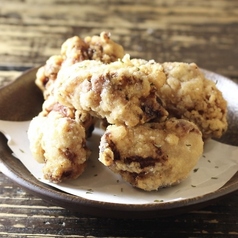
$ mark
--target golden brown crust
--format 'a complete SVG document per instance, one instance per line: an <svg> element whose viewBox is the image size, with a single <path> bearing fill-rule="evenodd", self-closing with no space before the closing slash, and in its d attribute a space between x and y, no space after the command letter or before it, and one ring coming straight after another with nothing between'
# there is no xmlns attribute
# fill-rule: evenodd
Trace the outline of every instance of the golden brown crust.
<svg viewBox="0 0 238 238"><path fill-rule="evenodd" d="M56 183L60 182L66 179L75 179L83 172L86 165L86 161L89 155L89 152L86 146L85 133L84 127L79 123L70 117L66 117L59 111L52 110L47 116L36 116L31 122L28 131L28 135L30 142L30 148L35 159L40 162L45 164L43 169L44 178Z"/></svg>
<svg viewBox="0 0 238 238"><path fill-rule="evenodd" d="M202 135L196 125L186 120L180 119L178 120L173 118L161 123L149 123L130 128L123 126L117 126L113 125L109 126L102 138L100 145L100 155L99 160L113 171L120 174L124 179L136 187L148 191L156 190L161 187L170 186L180 182L186 178L201 156L203 149Z"/></svg>
<svg viewBox="0 0 238 238"><path fill-rule="evenodd" d="M83 172L86 165L86 161L88 154L88 149L86 148L85 137L90 137L94 128L95 118L87 112L76 109L60 103L56 98L54 94L54 87L60 70L68 67L78 62L86 60L92 60L101 61L105 63L109 63L123 57L124 53L123 47L111 40L109 33L103 32L99 36L87 37L84 40L77 36L70 38L63 43L60 54L52 56L47 60L46 64L37 71L36 80L36 84L43 92L45 100L42 107L42 111L31 121L28 133L32 153L36 160L45 163L43 173L45 178L53 182L59 182L66 179L72 179L76 178Z"/></svg>
<svg viewBox="0 0 238 238"><path fill-rule="evenodd" d="M90 136L94 126L95 117L104 121L104 127L108 126L100 144L100 161L122 177L134 186L147 191L156 190L161 187L173 185L186 178L200 157L203 149L203 140L212 137L220 137L227 128L226 114L227 114L226 102L213 81L207 80L195 64L179 63L167 63L159 64L152 60L148 61L141 59L131 59L128 55L124 55L123 47L110 40L110 34L103 32L98 36L87 37L83 39L76 36L69 39L62 45L60 54L50 57L44 66L39 69L37 73L36 83L43 92L45 100L40 114L32 120L28 133L32 153L39 162L45 163L43 171L45 178L54 182L60 182L65 179L75 179L84 171L89 153L85 143L86 137Z"/></svg>
<svg viewBox="0 0 238 238"><path fill-rule="evenodd" d="M61 104L56 100L54 96L49 96L44 102L42 106L42 110L39 114L38 116L45 117L47 117L51 111L57 112L57 113L61 114L62 117L70 118L74 120L85 128L86 138L89 138L91 135L94 128L94 126L96 119L88 113L86 113L82 111L78 111L74 108L65 106Z"/></svg>
<svg viewBox="0 0 238 238"><path fill-rule="evenodd" d="M221 92L217 88L214 82L205 78L203 73L199 69L196 64L178 63L170 63L168 62L163 64L164 71L166 75L166 82L158 91L159 95L164 102L165 108L169 111L170 115L179 118L183 118L193 122L197 125L202 132L204 140L211 137L218 138L227 130L227 104L223 97Z"/></svg>
<svg viewBox="0 0 238 238"><path fill-rule="evenodd" d="M110 124L124 124L131 127L140 124L153 120L161 121L166 119L168 114L162 105L157 93L158 88L164 84L165 78L161 65L153 61L131 60L127 55L123 59L109 64L104 64L98 61L84 61L76 64L60 72L55 86L58 90L54 92L58 101L65 106L76 108L76 110L87 112L94 116L101 118L106 118Z"/></svg>
<svg viewBox="0 0 238 238"><path fill-rule="evenodd" d="M112 41L110 37L110 33L102 32L99 36L87 37L86 36L84 40L77 36L67 39L62 45L60 54L52 56L48 59L45 65L38 70L36 80L36 84L43 92L45 99L51 94L53 85L61 68L65 68L78 62L86 60L95 60L107 63L113 62L124 56L124 50L122 46Z"/></svg>

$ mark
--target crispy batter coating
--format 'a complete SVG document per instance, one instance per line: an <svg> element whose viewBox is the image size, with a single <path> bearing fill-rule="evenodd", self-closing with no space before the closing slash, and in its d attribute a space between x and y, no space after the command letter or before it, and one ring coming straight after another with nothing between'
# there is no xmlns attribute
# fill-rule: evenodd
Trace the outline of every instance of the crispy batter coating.
<svg viewBox="0 0 238 238"><path fill-rule="evenodd" d="M62 45L60 54L52 56L47 60L46 64L39 69L36 76L36 84L43 92L45 99L51 94L54 82L57 78L58 73L61 68L64 68L79 62L86 60L97 60L102 62L107 63L113 62L124 56L124 50L122 46L112 41L110 37L110 33L103 32L98 36L94 36L90 37L88 36L83 39L77 36L67 39Z"/></svg>
<svg viewBox="0 0 238 238"><path fill-rule="evenodd" d="M196 164L203 152L203 145L202 134L195 124L186 120L173 118L161 123L148 123L130 128L123 126L109 125L101 140L100 147L100 154L99 159L104 165L109 167L113 171L120 174L124 180L136 187L148 191L156 190L162 187L170 186L178 183L185 179Z"/></svg>
<svg viewBox="0 0 238 238"><path fill-rule="evenodd" d="M39 114L38 116L40 116L47 117L51 111L55 111L60 113L63 115L62 116L70 118L74 120L85 128L86 138L88 138L91 136L92 132L94 129L94 127L96 119L88 113L82 112L83 111L78 111L73 108L68 107L61 104L57 101L56 101L54 96L51 95L45 100L42 106L42 110Z"/></svg>
<svg viewBox="0 0 238 238"><path fill-rule="evenodd" d="M86 37L82 39L76 36L65 41L61 48L60 54L50 57L44 66L39 69L36 76L36 84L43 92L45 100L42 107L42 112L31 121L28 133L32 153L36 160L45 164L43 170L44 177L53 182L57 183L67 179L75 179L84 171L89 152L86 146L86 138L90 136L94 126L95 118L99 118L107 129L101 140L99 160L113 171L120 174L122 178L138 188L149 191L176 184L186 178L201 156L203 149L203 140L212 137L219 138L227 128L227 106L222 94L216 87L215 83L205 78L202 73L195 64L179 63L167 63L159 64L152 60L132 59L124 53L123 47L111 40L109 33L103 32L98 36Z"/></svg>
<svg viewBox="0 0 238 238"><path fill-rule="evenodd" d="M152 61L137 60L135 59L132 60L126 55L123 59L109 64L104 64L98 61L85 61L77 63L72 66L60 71L57 81L55 85L57 89L54 93L60 103L66 106L76 108L76 110L87 112L94 116L101 118L106 118L110 124L123 124L131 127L140 124L153 120L164 120L169 115L161 104L161 101L157 94L158 89L165 83L165 75L162 66Z"/></svg>
<svg viewBox="0 0 238 238"><path fill-rule="evenodd" d="M227 104L221 93L217 88L214 82L205 78L204 74L199 69L196 64L178 63L168 63L163 63L163 68L166 75L166 82L158 91L159 96L163 100L165 108L169 111L170 116L187 119L195 123L201 131L204 139L211 138L209 137L219 138L227 130Z"/></svg>
<svg viewBox="0 0 238 238"><path fill-rule="evenodd" d="M89 151L86 146L85 133L84 127L79 123L69 117L65 117L64 112L55 110L53 110L46 116L37 116L31 121L28 132L28 136L30 143L30 148L33 155L36 160L41 163L45 163L43 170L44 178L50 181L57 183L67 179L74 179L81 175L86 166L86 161L89 155Z"/></svg>
<svg viewBox="0 0 238 238"><path fill-rule="evenodd" d="M84 40L77 36L70 38L63 43L60 54L52 56L47 60L46 64L37 71L36 78L36 84L43 92L45 100L42 107L42 111L38 116L34 118L30 124L28 138L29 136L31 150L36 160L46 163L43 170L44 177L53 182L59 182L65 179L76 178L83 172L86 165L86 160L88 155L88 151L85 145L85 137L90 137L94 127L95 118L87 112L63 105L57 101L54 95L54 86L60 70L68 67L78 62L86 60L101 61L105 63L109 63L115 61L124 56L124 51L123 47L111 40L109 33L103 32L99 36L87 37Z"/></svg>

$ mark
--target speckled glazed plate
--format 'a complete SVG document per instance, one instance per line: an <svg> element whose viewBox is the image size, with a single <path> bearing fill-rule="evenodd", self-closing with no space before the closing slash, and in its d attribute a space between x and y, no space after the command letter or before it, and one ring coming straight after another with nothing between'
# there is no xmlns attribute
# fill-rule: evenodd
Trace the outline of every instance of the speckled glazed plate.
<svg viewBox="0 0 238 238"><path fill-rule="evenodd" d="M3 173L25 189L48 201L71 210L91 215L108 217L129 218L139 218L167 216L185 212L205 206L213 201L231 193L238 189L238 172L219 189L215 191L192 197L185 199L176 199L176 196L172 201L164 202L159 201L143 203L138 202L134 203L126 200L126 196L124 202L111 202L102 198L93 200L87 197L77 196L67 193L41 182L34 177L19 160L14 157L8 146L6 137L0 132L0 168ZM36 68L26 72L18 78L15 82L0 90L0 120L15 121L24 121L29 120L41 110L43 100L40 92L34 83ZM204 70L204 72L209 79L216 81L218 88L222 91L224 96L228 102L228 117L229 127L227 132L220 140L220 142L234 146L238 146L238 85L232 81L220 75Z"/></svg>

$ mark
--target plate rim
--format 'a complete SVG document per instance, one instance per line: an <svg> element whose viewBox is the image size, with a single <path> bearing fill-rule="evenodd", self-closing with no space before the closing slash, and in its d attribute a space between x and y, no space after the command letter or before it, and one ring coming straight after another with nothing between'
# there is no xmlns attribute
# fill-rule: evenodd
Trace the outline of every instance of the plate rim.
<svg viewBox="0 0 238 238"><path fill-rule="evenodd" d="M13 160L13 165L11 166L11 161L5 161L0 158L0 166L2 173L24 189L33 194L53 204L63 207L72 211L75 206L78 206L74 212L82 212L83 214L100 216L104 217L125 218L125 212L127 212L126 217L129 218L147 218L162 217L180 214L196 209L201 208L209 204L215 200L221 199L226 196L238 190L238 172L221 188L213 192L197 197L178 201L157 203L139 204L122 204L98 201L92 200L66 193L39 181L32 175L30 173L21 162L11 155L10 158L4 158L7 160ZM16 169L18 168L13 166L16 162L17 160L20 166L28 173L21 175ZM237 177L235 181L230 184L230 181L235 177ZM142 211L143 214L139 215Z"/></svg>
<svg viewBox="0 0 238 238"><path fill-rule="evenodd" d="M221 188L213 192L197 197L181 200L169 202L157 202L145 204L125 204L97 201L66 193L43 183L34 178L21 162L11 155L11 152L7 145L7 140L4 144L0 143L0 169L2 173L24 189L51 203L55 204L70 210L77 205L76 212L81 212L89 215L93 215L105 217L125 218L125 212L127 212L126 217L129 218L147 218L167 216L184 213L193 209L194 208L201 208L211 203L212 201L220 199L238 190L238 172ZM16 80L4 87L0 89L0 91L15 84L19 80L24 79L27 75L32 74L39 68L32 68L24 72L16 78ZM18 168L11 165L19 162L20 167L28 173L21 175L16 169ZM208 70L203 70L208 73L231 81L233 81L228 78ZM3 142L3 137L0 141ZM4 138L6 137L1 133Z"/></svg>

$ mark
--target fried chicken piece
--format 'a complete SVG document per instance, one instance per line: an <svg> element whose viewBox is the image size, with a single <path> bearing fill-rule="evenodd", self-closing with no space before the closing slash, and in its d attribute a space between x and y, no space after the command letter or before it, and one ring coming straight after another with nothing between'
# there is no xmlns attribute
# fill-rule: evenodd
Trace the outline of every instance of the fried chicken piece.
<svg viewBox="0 0 238 238"><path fill-rule="evenodd" d="M187 177L201 156L203 151L203 145L202 134L195 124L183 119L175 119L173 118L161 123L148 123L130 128L122 125L118 126L114 125L110 125L101 139L100 146L99 160L113 171L120 174L124 180L136 187L148 191L157 190L162 187L170 186L179 183Z"/></svg>
<svg viewBox="0 0 238 238"><path fill-rule="evenodd" d="M205 78L204 74L199 69L196 64L178 63L171 63L167 62L162 64L166 77L166 81L164 85L158 89L159 96L164 103L164 106L171 116L178 118L183 118L193 122L198 126L202 133L204 140L211 137L218 138L227 130L227 104L221 93L217 88L214 82Z"/></svg>
<svg viewBox="0 0 238 238"><path fill-rule="evenodd" d="M55 111L61 113L63 117L68 117L74 120L85 128L86 138L89 138L93 132L96 120L95 118L88 113L82 112L83 111L78 111L73 108L61 105L58 101L56 101L54 96L51 95L45 100L42 106L42 110L39 114L39 116L43 116L46 117L51 111Z"/></svg>
<svg viewBox="0 0 238 238"><path fill-rule="evenodd" d="M63 43L60 55L51 56L43 67L39 68L36 75L36 84L43 92L45 100L42 109L38 116L34 118L30 124L28 137L30 141L30 148L36 160L45 163L43 173L46 179L55 182L59 182L68 178L77 178L83 172L86 165L88 151L85 145L85 137L89 137L93 131L95 119L89 113L70 107L65 106L59 103L54 96L54 85L57 79L58 74L61 69L85 60L94 60L101 61L105 63L109 63L115 61L124 56L124 51L123 47L111 40L109 33L103 32L99 36L87 37L84 40L77 36L70 38Z"/></svg>
<svg viewBox="0 0 238 238"><path fill-rule="evenodd" d="M40 115L32 119L28 131L28 136L30 143L30 149L35 159L41 163L45 163L43 170L43 174L46 179L52 182L57 183L67 179L74 179L82 174L86 166L86 161L89 156L89 151L86 146L85 133L84 127L74 119L65 116L65 110L62 114L63 109L61 110L51 110L47 116Z"/></svg>
<svg viewBox="0 0 238 238"><path fill-rule="evenodd" d="M100 161L122 177L134 186L147 191L157 190L161 187L168 186L178 183L186 178L201 156L203 145L203 140L212 137L220 137L227 128L226 113L227 115L226 103L214 82L206 79L195 64L177 63L167 63L159 64L152 60L148 61L141 59L130 59L128 55L124 55L123 47L110 40L110 34L102 32L100 36L87 37L83 39L76 36L69 39L62 45L60 54L50 57L44 66L37 71L36 84L43 92L45 100L40 114L31 121L28 133L30 148L36 160L45 164L43 171L45 178L56 183L66 179L74 179L81 175L85 168L89 152L86 146L86 138L90 136L94 126L95 118L102 119L104 125L115 124L107 127L100 144Z"/></svg>
<svg viewBox="0 0 238 238"><path fill-rule="evenodd" d="M122 46L112 41L110 37L110 33L103 32L98 36L94 36L90 37L88 36L83 39L77 36L67 39L62 45L60 54L52 56L47 60L46 64L39 69L36 76L36 84L43 92L45 99L51 94L54 82L57 78L58 73L60 69L85 60L97 60L102 62L107 63L113 62L124 56L124 50Z"/></svg>
<svg viewBox="0 0 238 238"><path fill-rule="evenodd" d="M39 68L36 74L36 78L35 82L36 84L41 90L45 99L49 96L52 90L53 84L57 77L57 75L61 67L63 60L63 56L59 55L56 55L52 56L47 60L45 65Z"/></svg>
<svg viewBox="0 0 238 238"><path fill-rule="evenodd" d="M102 119L106 118L109 124L123 124L131 127L140 124L153 120L161 121L167 119L168 113L161 104L161 101L157 94L158 89L165 83L165 75L162 66L152 61L139 60L133 59L131 61L127 54L123 59L109 64L104 64L98 61L85 61L72 65L72 66L60 71L55 87L54 95L62 105L74 108L77 110L90 113L92 115Z"/></svg>

